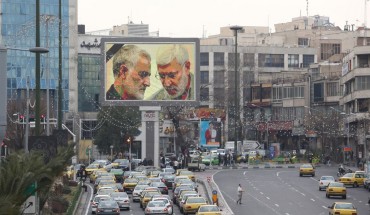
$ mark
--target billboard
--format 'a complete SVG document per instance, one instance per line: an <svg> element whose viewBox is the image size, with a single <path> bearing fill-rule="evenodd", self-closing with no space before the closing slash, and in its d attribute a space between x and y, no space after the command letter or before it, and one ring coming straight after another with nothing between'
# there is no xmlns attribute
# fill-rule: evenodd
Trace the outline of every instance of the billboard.
<svg viewBox="0 0 370 215"><path fill-rule="evenodd" d="M221 122L219 122L215 119L202 119L200 123L200 146L203 147L219 147L221 142Z"/></svg>
<svg viewBox="0 0 370 215"><path fill-rule="evenodd" d="M199 39L193 38L102 38L101 42L103 67L101 73L101 86L100 100L102 105L137 106L169 106L184 105L195 106L199 104Z"/></svg>

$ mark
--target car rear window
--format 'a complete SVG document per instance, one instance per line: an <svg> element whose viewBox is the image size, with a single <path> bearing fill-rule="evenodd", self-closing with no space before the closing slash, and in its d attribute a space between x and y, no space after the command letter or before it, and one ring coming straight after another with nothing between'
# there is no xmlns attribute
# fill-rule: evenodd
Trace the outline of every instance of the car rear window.
<svg viewBox="0 0 370 215"><path fill-rule="evenodd" d="M336 204L335 208L338 209L354 209L353 205L349 203L347 204Z"/></svg>
<svg viewBox="0 0 370 215"><path fill-rule="evenodd" d="M187 203L206 203L206 202L204 198L188 198L187 201Z"/></svg>

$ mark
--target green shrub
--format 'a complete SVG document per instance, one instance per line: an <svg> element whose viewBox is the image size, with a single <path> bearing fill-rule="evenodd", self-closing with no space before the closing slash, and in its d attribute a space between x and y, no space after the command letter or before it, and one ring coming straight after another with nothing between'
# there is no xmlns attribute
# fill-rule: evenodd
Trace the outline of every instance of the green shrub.
<svg viewBox="0 0 370 215"><path fill-rule="evenodd" d="M71 188L68 186L64 186L62 190L63 194L67 194L71 193Z"/></svg>

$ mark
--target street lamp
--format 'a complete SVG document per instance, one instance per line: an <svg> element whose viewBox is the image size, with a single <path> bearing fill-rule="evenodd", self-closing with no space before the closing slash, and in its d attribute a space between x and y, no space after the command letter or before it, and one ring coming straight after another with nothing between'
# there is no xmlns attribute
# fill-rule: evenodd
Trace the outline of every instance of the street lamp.
<svg viewBox="0 0 370 215"><path fill-rule="evenodd" d="M132 161L131 156L131 144L132 146L131 141L131 137L129 137L127 138L127 142L129 145L129 170L131 173L131 167L132 169L131 164L132 166L132 163L131 159Z"/></svg>
<svg viewBox="0 0 370 215"><path fill-rule="evenodd" d="M238 31L242 29L242 28L243 27L235 25L237 26L232 26L231 25L230 30L234 31L235 41L235 99L235 114L234 116L235 128L234 151L234 156L235 160L237 156L237 149L238 131L237 133L239 119L239 115L238 98L238 57L237 48L238 44L237 41L237 37Z"/></svg>
<svg viewBox="0 0 370 215"><path fill-rule="evenodd" d="M111 160L113 163L113 145L110 145L111 155Z"/></svg>

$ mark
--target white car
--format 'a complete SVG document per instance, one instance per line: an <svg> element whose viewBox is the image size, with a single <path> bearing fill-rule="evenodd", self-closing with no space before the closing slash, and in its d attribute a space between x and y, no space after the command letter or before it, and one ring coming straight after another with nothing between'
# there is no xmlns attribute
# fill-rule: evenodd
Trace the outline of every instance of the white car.
<svg viewBox="0 0 370 215"><path fill-rule="evenodd" d="M331 182L335 182L335 178L332 176L323 176L320 178L319 185L319 190L322 191L320 190L325 190L329 183Z"/></svg>
<svg viewBox="0 0 370 215"><path fill-rule="evenodd" d="M96 195L93 199L92 201L91 199L91 208L92 214L96 214L97 208L100 201L105 200L111 200L111 197L108 195Z"/></svg>

